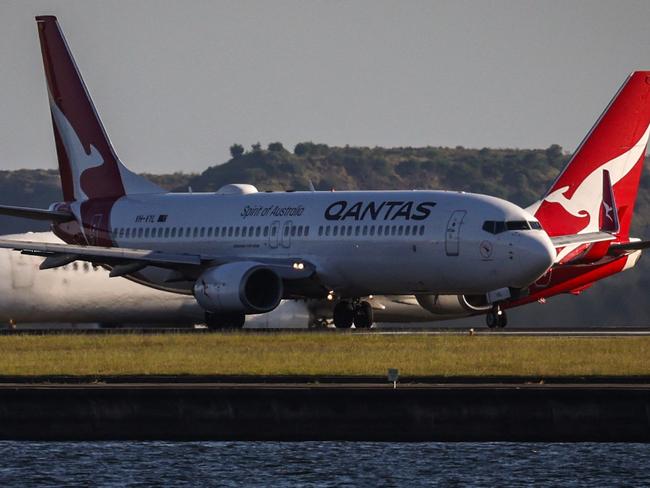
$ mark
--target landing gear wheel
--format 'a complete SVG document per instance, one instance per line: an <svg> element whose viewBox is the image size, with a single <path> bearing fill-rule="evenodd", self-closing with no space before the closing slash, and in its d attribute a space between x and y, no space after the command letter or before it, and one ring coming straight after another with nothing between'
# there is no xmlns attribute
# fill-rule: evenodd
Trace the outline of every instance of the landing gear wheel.
<svg viewBox="0 0 650 488"><path fill-rule="evenodd" d="M353 323L355 315L355 310L353 306L350 302L342 301L337 303L333 311L333 317L334 323L337 329L350 328Z"/></svg>
<svg viewBox="0 0 650 488"><path fill-rule="evenodd" d="M218 313L206 312L205 317L207 327L212 330L232 330L241 329L245 323L245 313Z"/></svg>
<svg viewBox="0 0 650 488"><path fill-rule="evenodd" d="M362 301L356 308L354 314L354 324L356 328L370 328L374 322L373 317L373 310L371 305L366 301Z"/></svg>
<svg viewBox="0 0 650 488"><path fill-rule="evenodd" d="M504 328L507 324L507 316L505 312L500 307L496 306L490 311L486 315L486 324L490 329L497 328Z"/></svg>
<svg viewBox="0 0 650 488"><path fill-rule="evenodd" d="M491 311L486 314L486 324L488 328L492 329L496 327L497 327L498 321L497 313L495 311Z"/></svg>

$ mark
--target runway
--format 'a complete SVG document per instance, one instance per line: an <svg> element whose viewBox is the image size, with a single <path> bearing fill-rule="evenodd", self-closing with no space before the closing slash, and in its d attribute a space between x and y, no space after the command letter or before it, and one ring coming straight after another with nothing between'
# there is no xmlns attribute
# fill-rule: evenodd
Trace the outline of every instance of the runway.
<svg viewBox="0 0 650 488"><path fill-rule="evenodd" d="M14 329L8 328L0 329L0 336L17 335L111 335L138 334L142 335L161 334L213 334L228 333L257 334L280 334L284 333L299 334L325 333L332 334L383 335L462 336L466 335L515 337L519 336L538 337L611 337L650 336L650 327L595 327L560 327L538 328L515 327L502 329L490 329L486 327L476 328L419 328L407 329L402 327L398 328L375 328L368 330L359 330L355 329L339 330L332 328L294 329L243 329L235 331L229 331L209 330L205 328L175 328L169 327L125 328L37 328L21 327Z"/></svg>

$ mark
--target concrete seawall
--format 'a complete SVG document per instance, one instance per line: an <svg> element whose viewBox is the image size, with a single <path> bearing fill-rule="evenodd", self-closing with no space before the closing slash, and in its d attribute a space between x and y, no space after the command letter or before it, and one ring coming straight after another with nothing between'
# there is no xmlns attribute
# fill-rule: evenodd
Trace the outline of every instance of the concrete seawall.
<svg viewBox="0 0 650 488"><path fill-rule="evenodd" d="M516 384L402 384L396 389L384 384L226 383L26 384L5 383L0 385L0 439L64 440L116 439L309 440L451 441L650 441L650 384L566 384L544 385Z"/></svg>

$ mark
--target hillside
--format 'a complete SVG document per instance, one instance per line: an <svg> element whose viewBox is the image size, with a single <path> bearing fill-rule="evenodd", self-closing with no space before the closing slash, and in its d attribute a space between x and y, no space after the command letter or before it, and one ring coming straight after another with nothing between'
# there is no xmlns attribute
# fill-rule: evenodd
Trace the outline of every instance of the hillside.
<svg viewBox="0 0 650 488"><path fill-rule="evenodd" d="M523 206L529 205L540 196L570 158L556 145L537 150L448 148L442 147L402 148L330 147L322 144L300 143L291 153L275 142L266 150L257 146L248 152L234 151L235 157L225 163L210 167L200 174L146 175L161 186L178 191L213 191L227 183L252 183L262 190L307 189L310 181L319 189L451 189L484 193L505 198ZM650 316L650 301L645 298L650 282L650 264L643 258L636 269L600 282L579 297L565 296L552 299L545 305L531 305L511 312L511 323L522 325L560 325L593 324L602 325L647 324ZM50 170L21 170L12 172L0 171L0 203L44 207L61 198L57 171ZM650 172L646 161L646 170L642 178L632 231L638 237L650 237L645 231L650 221ZM5 218L0 218L0 232L7 233L47 229L47 224ZM469 325L482 324L481 318L467 321Z"/></svg>

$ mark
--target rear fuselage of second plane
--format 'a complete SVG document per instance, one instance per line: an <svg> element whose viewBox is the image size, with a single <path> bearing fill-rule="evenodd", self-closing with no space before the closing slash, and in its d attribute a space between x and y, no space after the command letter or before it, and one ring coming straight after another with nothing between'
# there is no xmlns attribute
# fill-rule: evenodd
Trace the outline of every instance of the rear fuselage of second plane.
<svg viewBox="0 0 650 488"><path fill-rule="evenodd" d="M544 230L536 229L536 219L516 205L494 197L456 192L430 191L344 192L256 192L253 187L231 185L216 193L130 195L106 204L83 203L87 208L72 206L72 210L84 221L84 239L90 244L106 244L121 247L199 254L203 256L253 260L274 258L304 260L315 266L324 290L333 290L340 296L363 296L372 294L447 293L484 293L504 287L523 288L541 276L552 264L556 252ZM190 292L192 283L173 281L172 271L147 268L136 276L152 285ZM58 234L70 242L74 240L66 228L58 227ZM492 229L490 223L499 223L502 231Z"/></svg>

